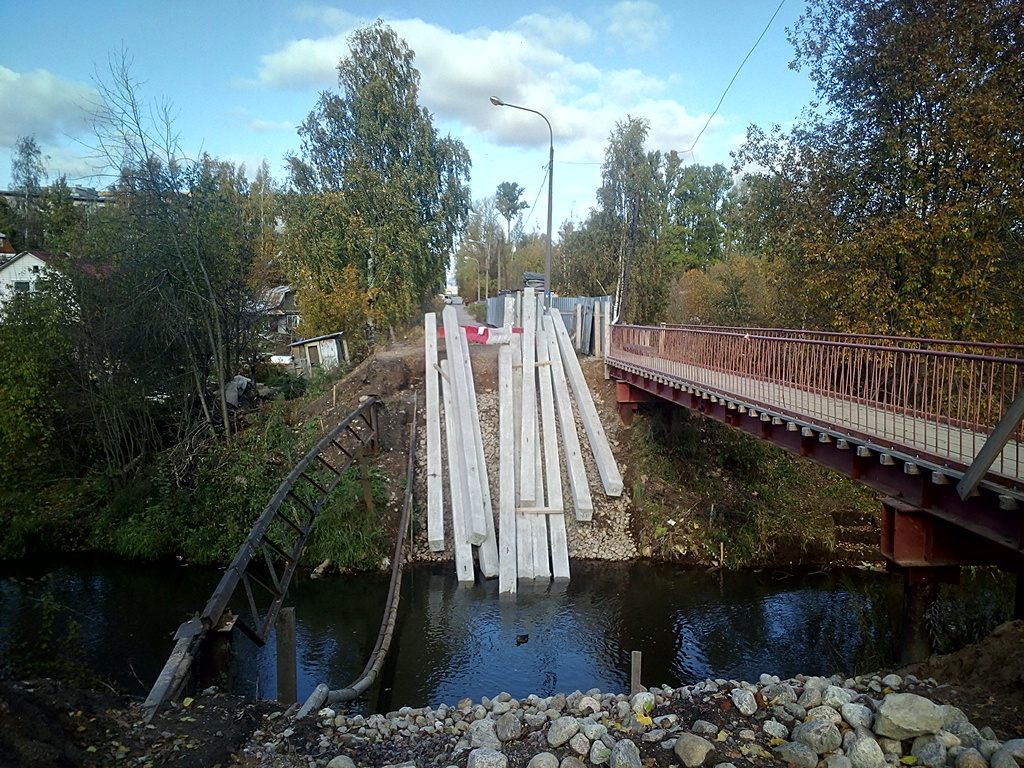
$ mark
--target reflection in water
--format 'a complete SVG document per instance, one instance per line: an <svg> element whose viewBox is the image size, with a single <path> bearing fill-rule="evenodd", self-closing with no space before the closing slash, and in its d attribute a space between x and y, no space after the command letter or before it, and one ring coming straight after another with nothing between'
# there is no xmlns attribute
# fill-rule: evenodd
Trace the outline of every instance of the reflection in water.
<svg viewBox="0 0 1024 768"><path fill-rule="evenodd" d="M898 603L899 581L887 575L848 572L844 575L697 571L662 565L573 562L573 581L557 584L520 583L516 599L499 599L496 579L464 588L447 565L407 569L396 636L381 680L355 708L366 711L455 702L467 696L476 700L506 691L518 698L596 688L606 691L627 690L631 650L643 651L643 683L679 686L708 678L756 680L762 672L776 675L853 673L864 644L863 619L889 622L888 603ZM51 567L8 564L0 579L0 658L33 636L33 613L41 590L50 590L81 625L86 662L132 693L143 695L169 653L177 624L201 608L220 576L214 569L87 561ZM359 676L375 641L388 588L386 575L360 575L296 581L288 602L296 607L301 699L322 681L339 688ZM276 696L274 642L261 649L236 634L235 691L270 698ZM25 582L24 576L47 578Z"/></svg>

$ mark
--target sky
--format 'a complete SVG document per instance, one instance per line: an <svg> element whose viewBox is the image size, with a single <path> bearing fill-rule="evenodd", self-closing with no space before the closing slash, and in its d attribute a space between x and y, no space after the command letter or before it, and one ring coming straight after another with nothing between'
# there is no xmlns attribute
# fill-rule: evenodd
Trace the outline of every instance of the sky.
<svg viewBox="0 0 1024 768"><path fill-rule="evenodd" d="M265 158L277 181L286 181L284 157L301 149L297 130L324 90L338 91L336 65L347 53L350 32L382 18L411 47L421 76L419 101L432 113L436 129L463 141L472 159L471 188L474 201L493 195L500 182L511 181L524 187L526 231L545 229L549 131L540 115L490 104L490 96L540 112L551 122L555 153L553 218L556 231L564 220L583 221L594 204L605 148L616 123L636 116L650 121L647 149L682 152L687 162L731 165L730 151L741 145L749 124L790 126L814 95L807 75L789 68L794 53L785 33L804 11L804 0L749 0L505 1L363 0L318 4L263 0L107 0L97 3L58 0L0 1L8 42L0 51L0 190L10 187L12 151L19 137L34 136L43 151L50 180L66 174L69 184L102 188L112 181L94 164L89 113L99 101L99 85L111 83L111 63L126 55L141 100L155 108L168 106L183 154L193 158L202 152L246 166L250 179Z"/></svg>

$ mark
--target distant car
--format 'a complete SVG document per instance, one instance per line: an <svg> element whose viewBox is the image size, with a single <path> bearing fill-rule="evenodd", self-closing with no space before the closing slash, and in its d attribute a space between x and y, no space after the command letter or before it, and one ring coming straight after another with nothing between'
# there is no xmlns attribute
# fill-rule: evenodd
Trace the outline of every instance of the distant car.
<svg viewBox="0 0 1024 768"><path fill-rule="evenodd" d="M445 303L451 305L462 305L466 303L463 297L455 295L445 295Z"/></svg>

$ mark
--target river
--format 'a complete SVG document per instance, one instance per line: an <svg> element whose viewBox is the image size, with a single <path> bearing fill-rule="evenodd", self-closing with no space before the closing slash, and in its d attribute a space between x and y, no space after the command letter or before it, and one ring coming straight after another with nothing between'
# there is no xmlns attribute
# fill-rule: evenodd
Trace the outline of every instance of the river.
<svg viewBox="0 0 1024 768"><path fill-rule="evenodd" d="M630 651L643 651L643 683L678 686L710 678L757 680L760 674L855 674L888 662L898 624L901 580L887 574L853 570L810 573L698 570L649 563L615 564L573 561L570 583L520 585L516 599L499 599L497 579L468 587L458 585L451 565L407 567L395 642L380 681L354 709L365 712L479 699L506 691L518 698L594 688L615 692L629 689ZM58 562L0 563L0 666L60 644L71 620L78 626L70 643L80 652L82 662L131 694L144 695L167 658L178 624L202 608L221 574L215 569L171 564L128 563L101 559L77 559ZM341 688L359 675L375 642L388 585L386 574L360 574L294 582L288 603L296 608L300 700L320 682ZM234 691L272 699L276 695L274 642L261 649L236 632Z"/></svg>

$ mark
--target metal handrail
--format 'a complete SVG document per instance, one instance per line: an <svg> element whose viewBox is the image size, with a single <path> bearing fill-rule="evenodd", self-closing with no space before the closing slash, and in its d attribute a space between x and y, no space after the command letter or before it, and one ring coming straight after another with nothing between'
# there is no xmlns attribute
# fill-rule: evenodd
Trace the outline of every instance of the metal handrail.
<svg viewBox="0 0 1024 768"><path fill-rule="evenodd" d="M260 646L266 642L274 625L309 535L320 511L348 468L367 450L376 452L379 434L378 421L379 399L374 396L369 398L319 441L288 475L246 537L201 614L181 624L175 636L176 644L143 705L150 719L165 701L178 695L209 632L218 628L227 616L227 610L239 584L243 585L251 619L249 623L239 618L235 625ZM261 617L253 588L254 583L271 595L271 602ZM313 475L313 462L317 471L327 470L334 477L326 485ZM324 457L330 449L336 450L345 460L336 466ZM286 502L290 508L291 516L281 511ZM305 521L300 520L300 510L306 513ZM262 563L256 556L262 553Z"/></svg>
<svg viewBox="0 0 1024 768"><path fill-rule="evenodd" d="M1019 345L763 329L712 328L701 326L613 326L609 363L634 366L659 376L816 425L877 444L905 448L906 454L936 457L940 465L965 470L1024 385L1024 346ZM991 472L1019 483L1024 476L1024 431L1019 424Z"/></svg>
<svg viewBox="0 0 1024 768"><path fill-rule="evenodd" d="M360 677L342 689L330 690L328 685L321 683L316 687L296 714L296 719L300 719L330 703L353 700L363 694L375 680L381 669L388 653L396 624L404 569L404 544L413 505L413 476L416 463L417 423L415 416L417 408L418 394L414 394L412 411L414 417L410 426L409 451L406 488L402 515L396 540L389 591L381 624L375 645Z"/></svg>

